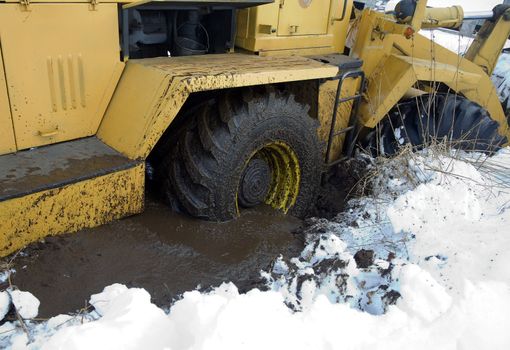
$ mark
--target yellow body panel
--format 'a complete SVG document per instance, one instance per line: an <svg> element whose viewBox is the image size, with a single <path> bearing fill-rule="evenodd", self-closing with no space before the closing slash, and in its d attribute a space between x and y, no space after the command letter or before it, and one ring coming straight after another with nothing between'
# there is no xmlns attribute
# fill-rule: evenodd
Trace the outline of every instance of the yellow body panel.
<svg viewBox="0 0 510 350"><path fill-rule="evenodd" d="M16 151L16 147L10 108L6 82L3 66L4 67L1 49L0 46L0 155Z"/></svg>
<svg viewBox="0 0 510 350"><path fill-rule="evenodd" d="M49 235L54 235L71 232L84 228L97 226L128 215L138 213L143 210L144 191L144 164L140 164L135 167L52 189L0 202L0 256L5 256L23 247L28 244Z"/></svg>
<svg viewBox="0 0 510 350"><path fill-rule="evenodd" d="M328 23L331 0L288 0L280 3L280 11L278 19L278 28L277 33L279 36L294 35L314 35L327 33L329 23Z"/></svg>
<svg viewBox="0 0 510 350"><path fill-rule="evenodd" d="M238 26L236 40L236 46L250 51L264 53L265 55L282 52L289 55L300 50L306 50L306 54L312 55L334 53L342 53L344 49L352 6L352 1L332 0L283 0L272 3L238 11ZM344 12L344 19L340 18Z"/></svg>
<svg viewBox="0 0 510 350"><path fill-rule="evenodd" d="M30 4L30 11L24 11L19 4L2 4L0 8L0 27L1 43L17 147L21 149L64 141L95 134L122 70L123 64L119 60L118 13L116 4L101 4L101 11L91 11L88 4Z"/></svg>
<svg viewBox="0 0 510 350"><path fill-rule="evenodd" d="M193 56L170 58L160 58L129 61L97 134L103 142L132 159L145 159L156 143L175 117L190 94L194 92L286 82L325 78L335 76L338 70L336 67L301 57L262 57L251 55L226 54L222 55Z"/></svg>
<svg viewBox="0 0 510 350"><path fill-rule="evenodd" d="M251 51L255 51L262 55L268 55L281 53L288 55L291 50L309 50L309 55L324 54L328 54L338 52L335 48L335 37L332 33L319 36L309 35L287 37L271 36L258 39L251 38L239 39L236 42L238 46L243 47Z"/></svg>

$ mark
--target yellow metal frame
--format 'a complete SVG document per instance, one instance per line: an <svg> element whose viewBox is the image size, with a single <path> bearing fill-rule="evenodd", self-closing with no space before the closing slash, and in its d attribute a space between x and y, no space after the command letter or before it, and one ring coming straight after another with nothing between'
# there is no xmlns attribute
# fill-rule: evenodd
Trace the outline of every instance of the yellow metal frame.
<svg viewBox="0 0 510 350"><path fill-rule="evenodd" d="M497 62L499 56L502 51L510 32L510 9L507 9L498 19L497 21L486 21L480 30L474 41L470 46L464 57L468 60L473 62L479 66L489 75L491 75Z"/></svg>
<svg viewBox="0 0 510 350"><path fill-rule="evenodd" d="M358 36L352 49L353 55L363 60L363 69L366 73L368 89L363 102L360 107L360 120L365 127L373 128L385 117L390 109L414 87L417 82L440 82L445 84L454 91L463 95L487 109L492 118L500 123L499 133L510 138L510 131L496 89L486 72L478 65L433 42L421 35L415 34L406 37L405 33L412 33L421 26L413 22L413 26L406 24L400 24L384 14L369 10L364 10L358 23ZM382 30L382 23L387 23L384 28L392 28L392 31ZM419 24L426 18L418 15ZM419 1L422 5L426 1Z"/></svg>

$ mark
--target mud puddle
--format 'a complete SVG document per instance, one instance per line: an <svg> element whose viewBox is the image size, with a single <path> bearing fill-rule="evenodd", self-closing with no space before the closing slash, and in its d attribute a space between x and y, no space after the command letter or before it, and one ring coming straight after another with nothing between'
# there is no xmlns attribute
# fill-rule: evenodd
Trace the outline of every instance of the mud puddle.
<svg viewBox="0 0 510 350"><path fill-rule="evenodd" d="M259 208L243 212L242 218L231 222L218 224L196 220L174 213L164 205L151 199L147 199L145 213L95 228L83 230L77 233L48 238L43 242L30 245L13 261L16 272L12 277L12 283L22 290L28 290L41 300L39 317L48 317L82 308L91 294L99 292L106 286L113 283L123 283L130 287L142 287L148 290L154 303L160 306L168 306L171 300L183 292L200 286L204 288L226 281L232 281L243 291L257 283L260 269L265 269L277 255L296 256L302 251L303 243L299 236L291 234L301 226L301 221L268 208Z"/></svg>

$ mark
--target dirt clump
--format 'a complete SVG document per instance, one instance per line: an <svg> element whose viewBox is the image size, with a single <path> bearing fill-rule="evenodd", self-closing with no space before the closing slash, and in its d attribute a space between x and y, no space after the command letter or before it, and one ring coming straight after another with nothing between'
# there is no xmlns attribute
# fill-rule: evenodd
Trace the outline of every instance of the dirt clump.
<svg viewBox="0 0 510 350"><path fill-rule="evenodd" d="M331 219L344 209L347 202L350 198L361 196L370 192L370 186L366 180L369 167L372 163L372 158L364 155L361 155L345 161L331 168L324 174L316 203L310 215L311 216Z"/></svg>
<svg viewBox="0 0 510 350"><path fill-rule="evenodd" d="M362 249L355 253L354 258L355 261L358 268L367 268L374 263L374 251L372 250L368 250Z"/></svg>

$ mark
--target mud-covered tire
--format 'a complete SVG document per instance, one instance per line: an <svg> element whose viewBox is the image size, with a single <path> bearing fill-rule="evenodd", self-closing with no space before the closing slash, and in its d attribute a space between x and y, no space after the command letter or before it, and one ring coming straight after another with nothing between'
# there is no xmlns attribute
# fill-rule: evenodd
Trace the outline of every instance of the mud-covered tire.
<svg viewBox="0 0 510 350"><path fill-rule="evenodd" d="M240 181L244 170L250 159L270 145L287 149L296 157L299 168L299 189L294 199L280 208L298 217L305 216L315 200L322 170L321 147L317 134L318 122L308 116L308 107L297 102L292 95L267 89L256 92L252 90L226 92L213 102L204 105L175 136L178 140L164 161L163 170L163 185L166 196L171 203L192 216L215 221L225 221L236 217L239 213L238 194Z"/></svg>
<svg viewBox="0 0 510 350"><path fill-rule="evenodd" d="M385 119L380 122L378 126L369 133L361 146L374 155L392 155L398 152L403 145L410 144L419 149L437 142L445 142L455 148L464 150L491 153L498 150L507 141L506 137L501 136L498 132L499 123L491 118L486 109L476 103L458 95L450 94L427 94L401 102L390 111Z"/></svg>

